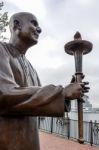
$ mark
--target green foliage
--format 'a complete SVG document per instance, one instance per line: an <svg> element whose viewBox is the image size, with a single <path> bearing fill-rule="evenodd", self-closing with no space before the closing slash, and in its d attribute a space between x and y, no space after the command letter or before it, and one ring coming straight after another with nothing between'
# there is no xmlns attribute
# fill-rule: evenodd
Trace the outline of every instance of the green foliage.
<svg viewBox="0 0 99 150"><path fill-rule="evenodd" d="M6 32L6 28L8 25L8 12L4 12L4 13L1 12L0 15L0 41L3 41L8 38L4 37L3 33ZM0 2L0 11L3 11L2 10L3 5L4 7L4 3L2 2Z"/></svg>

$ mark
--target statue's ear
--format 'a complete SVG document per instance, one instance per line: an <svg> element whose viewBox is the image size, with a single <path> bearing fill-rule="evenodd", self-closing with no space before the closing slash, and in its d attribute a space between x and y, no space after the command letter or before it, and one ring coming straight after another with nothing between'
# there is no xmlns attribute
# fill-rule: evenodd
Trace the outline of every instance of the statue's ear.
<svg viewBox="0 0 99 150"><path fill-rule="evenodd" d="M14 22L14 29L19 29L20 30L21 29L21 25L19 20L15 19Z"/></svg>

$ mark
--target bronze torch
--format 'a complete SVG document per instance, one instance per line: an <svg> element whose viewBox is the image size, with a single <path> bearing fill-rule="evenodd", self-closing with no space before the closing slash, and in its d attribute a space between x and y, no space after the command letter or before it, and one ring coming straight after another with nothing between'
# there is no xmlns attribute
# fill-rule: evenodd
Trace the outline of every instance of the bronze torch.
<svg viewBox="0 0 99 150"><path fill-rule="evenodd" d="M82 82L82 75L83 77L82 68L82 56L85 54L89 53L92 49L92 43L88 41L84 40L82 40L81 35L79 32L75 32L77 33L74 36L74 40L69 42L66 44L65 45L65 52L71 55L74 55L75 63L75 71L76 81L80 83ZM77 100L78 110L78 139L79 143L84 143L83 132L83 102L79 99Z"/></svg>

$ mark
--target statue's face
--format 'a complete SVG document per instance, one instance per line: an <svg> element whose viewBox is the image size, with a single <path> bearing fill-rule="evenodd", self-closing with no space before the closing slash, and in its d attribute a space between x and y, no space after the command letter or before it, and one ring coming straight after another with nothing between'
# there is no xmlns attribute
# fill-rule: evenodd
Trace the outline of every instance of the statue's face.
<svg viewBox="0 0 99 150"><path fill-rule="evenodd" d="M20 32L19 37L26 42L28 42L33 45L34 43L35 45L38 41L39 35L41 33L41 29L38 24L38 22L36 18L36 17L31 14L25 14L22 19L22 23Z"/></svg>

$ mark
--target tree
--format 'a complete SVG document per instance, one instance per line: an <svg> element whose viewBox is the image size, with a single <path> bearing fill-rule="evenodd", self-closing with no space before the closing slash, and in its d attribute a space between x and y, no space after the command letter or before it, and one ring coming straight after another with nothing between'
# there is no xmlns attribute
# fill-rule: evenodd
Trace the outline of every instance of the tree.
<svg viewBox="0 0 99 150"><path fill-rule="evenodd" d="M6 28L8 25L8 12L3 12L5 13L0 13L0 41L5 41L3 40L7 39L3 34L5 31L6 33ZM1 11L4 5L4 3L2 2L0 2L0 11Z"/></svg>

